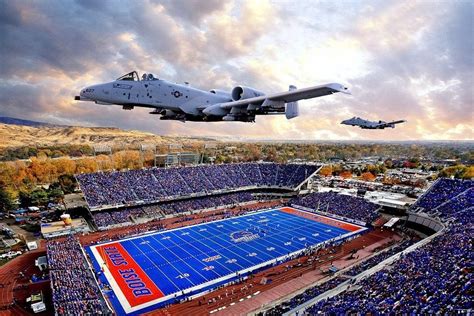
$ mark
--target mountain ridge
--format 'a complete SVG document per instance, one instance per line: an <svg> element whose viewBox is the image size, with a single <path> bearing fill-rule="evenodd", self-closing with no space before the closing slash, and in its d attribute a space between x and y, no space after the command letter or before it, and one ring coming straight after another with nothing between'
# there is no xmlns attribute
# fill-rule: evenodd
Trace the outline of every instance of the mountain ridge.
<svg viewBox="0 0 474 316"><path fill-rule="evenodd" d="M192 137L164 136L158 135L148 132L133 130L125 130L115 127L91 127L60 125L53 124L6 117L0 117L0 148L15 148L27 146L45 146L43 147L62 145L104 145L115 146L119 145L128 147L143 144L187 143L187 144L216 140L203 137Z"/></svg>

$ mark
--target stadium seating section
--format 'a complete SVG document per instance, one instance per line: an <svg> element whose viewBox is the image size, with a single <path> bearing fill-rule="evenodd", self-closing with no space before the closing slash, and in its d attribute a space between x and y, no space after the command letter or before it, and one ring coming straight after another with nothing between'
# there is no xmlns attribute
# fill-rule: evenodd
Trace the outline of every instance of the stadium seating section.
<svg viewBox="0 0 474 316"><path fill-rule="evenodd" d="M248 192L238 192L226 194L183 200L165 202L158 205L154 205L131 207L113 211L92 212L92 216L98 228L106 228L112 225L125 225L134 223L133 219L143 217L153 218L160 217L171 214L177 214L188 211L198 210L212 208L227 205L239 204L245 202L253 201L254 199L253 195Z"/></svg>
<svg viewBox="0 0 474 316"><path fill-rule="evenodd" d="M345 291L328 299L319 301L304 312L308 314L342 315L353 314L408 314L412 315L435 314L453 314L474 308L472 297L472 261L474 229L473 218L473 181L440 179L418 200L413 209L423 208L424 212L435 215L446 221L447 227L446 231L425 245L404 255L391 265L360 281L349 291ZM318 290L323 284L300 295L268 311L265 315L275 315L293 308L321 294ZM377 255L348 271L343 275L354 276L379 263L393 252ZM330 281L328 289L333 288L334 282L341 284L345 280L336 278ZM408 245L401 245L402 249Z"/></svg>
<svg viewBox="0 0 474 316"><path fill-rule="evenodd" d="M256 187L275 187L294 188L316 171L318 166L297 164L253 163L244 163L242 164L230 164L195 166L191 167L141 169L123 172L114 172L81 174L76 176L81 188L90 207L95 208L103 206L108 206L161 201L191 195L207 195L211 193Z"/></svg>
<svg viewBox="0 0 474 316"><path fill-rule="evenodd" d="M308 208L341 216L362 221L368 223L370 223L378 217L377 210L379 206L369 202L362 198L346 195L339 194L334 192L326 192L320 193L316 192L305 196L296 198L291 201L291 204L303 206Z"/></svg>
<svg viewBox="0 0 474 316"><path fill-rule="evenodd" d="M53 304L57 315L104 315L111 314L105 303L92 273L85 258L80 244L77 238L70 234L65 240L57 241L53 240L47 241L47 252L51 283Z"/></svg>

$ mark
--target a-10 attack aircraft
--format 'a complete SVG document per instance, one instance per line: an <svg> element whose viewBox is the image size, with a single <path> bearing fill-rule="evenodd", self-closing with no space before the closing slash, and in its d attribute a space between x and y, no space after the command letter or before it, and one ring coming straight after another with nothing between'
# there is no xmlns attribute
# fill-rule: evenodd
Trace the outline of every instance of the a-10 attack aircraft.
<svg viewBox="0 0 474 316"><path fill-rule="evenodd" d="M255 122L255 115L285 114L287 119L299 116L298 100L314 98L332 94L339 92L350 94L347 87L337 83L333 83L300 89L290 85L289 91L267 95L255 89L243 86L237 86L229 92L215 89L208 91L198 90L186 84L177 84L156 78L151 74L143 74L141 80L137 72L133 71L112 82L85 87L75 99L81 101L92 101L98 104L108 105L113 104L122 106L124 110L130 110L136 107L145 107L154 109L150 114L161 114L160 120L199 121L230 121Z"/></svg>
<svg viewBox="0 0 474 316"><path fill-rule="evenodd" d="M388 122L382 121L370 121L362 119L359 117L355 117L343 121L340 123L344 125L357 126L363 129L378 129L391 128L395 128L395 124L398 124L406 122L406 120L401 120Z"/></svg>

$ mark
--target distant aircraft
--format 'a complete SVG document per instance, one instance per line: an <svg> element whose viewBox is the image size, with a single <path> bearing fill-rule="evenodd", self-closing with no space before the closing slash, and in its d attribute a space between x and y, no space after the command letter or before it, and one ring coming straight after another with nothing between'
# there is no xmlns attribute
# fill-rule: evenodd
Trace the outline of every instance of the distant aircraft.
<svg viewBox="0 0 474 316"><path fill-rule="evenodd" d="M75 99L79 101L92 101L97 104L110 105L121 105L124 110L130 110L136 107L145 107L154 109L150 114L161 114L160 120L199 121L230 121L255 122L255 115L285 114L287 119L296 118L299 114L298 100L315 98L340 92L350 94L348 88L338 83L333 83L300 89L292 85L289 87L289 91L267 95L255 89L243 86L237 86L229 92L215 89L205 91L193 88L187 84L177 84L156 78L151 74L143 74L141 80L137 72L133 71L112 82L85 87Z"/></svg>
<svg viewBox="0 0 474 316"><path fill-rule="evenodd" d="M353 117L353 118L342 121L341 124L346 125L354 126L358 126L363 129L383 129L391 127L391 128L395 128L395 124L398 124L406 122L406 120L401 120L389 122L381 121L370 121L362 119L359 117Z"/></svg>

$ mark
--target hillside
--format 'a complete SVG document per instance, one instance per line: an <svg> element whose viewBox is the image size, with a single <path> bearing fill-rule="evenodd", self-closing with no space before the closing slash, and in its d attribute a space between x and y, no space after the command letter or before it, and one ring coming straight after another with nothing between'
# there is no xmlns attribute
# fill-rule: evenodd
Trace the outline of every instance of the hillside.
<svg viewBox="0 0 474 316"><path fill-rule="evenodd" d="M57 126L62 126L60 125L56 125L48 123L35 121L28 120L16 118L8 117L0 117L0 124L9 124L13 125L30 126L35 127L48 126L52 127Z"/></svg>
<svg viewBox="0 0 474 316"><path fill-rule="evenodd" d="M167 136L160 136L150 133L138 131L128 131L117 128L101 127L58 126L50 126L48 125L35 127L29 126L4 124L0 124L0 148L6 148L28 146L35 146L72 145L92 145L96 144L119 145L138 145L142 143L152 143L159 144L176 142L185 143L204 141L206 139L192 138L173 137Z"/></svg>

